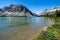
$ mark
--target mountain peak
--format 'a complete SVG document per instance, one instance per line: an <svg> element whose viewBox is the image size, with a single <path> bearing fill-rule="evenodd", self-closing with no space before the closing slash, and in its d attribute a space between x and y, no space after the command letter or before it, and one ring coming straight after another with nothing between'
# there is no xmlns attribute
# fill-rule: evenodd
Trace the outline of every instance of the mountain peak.
<svg viewBox="0 0 60 40"><path fill-rule="evenodd" d="M56 6L51 9L59 9L60 7L60 6Z"/></svg>
<svg viewBox="0 0 60 40"><path fill-rule="evenodd" d="M3 7L3 9L0 8L0 16L3 16L1 15L6 16L29 16L34 15L27 7L21 4L16 5L12 4L9 6Z"/></svg>
<svg viewBox="0 0 60 40"><path fill-rule="evenodd" d="M56 6L54 7L49 9L45 9L42 13L41 15L50 14L52 14L56 12L57 9L59 11L60 10L60 6Z"/></svg>

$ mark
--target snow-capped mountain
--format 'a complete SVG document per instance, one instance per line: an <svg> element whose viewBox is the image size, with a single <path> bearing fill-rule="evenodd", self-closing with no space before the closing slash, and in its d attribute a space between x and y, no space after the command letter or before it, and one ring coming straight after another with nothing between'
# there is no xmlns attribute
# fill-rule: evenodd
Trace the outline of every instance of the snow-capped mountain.
<svg viewBox="0 0 60 40"><path fill-rule="evenodd" d="M55 6L57 7L54 7L50 9L46 9L40 14L43 15L48 14L52 14L56 12L56 10L60 10L60 6Z"/></svg>

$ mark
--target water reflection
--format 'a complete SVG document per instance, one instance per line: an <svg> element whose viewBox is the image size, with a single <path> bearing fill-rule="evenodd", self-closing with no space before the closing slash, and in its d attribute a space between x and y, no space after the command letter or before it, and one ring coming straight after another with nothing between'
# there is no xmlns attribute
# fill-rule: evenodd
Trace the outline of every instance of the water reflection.
<svg viewBox="0 0 60 40"><path fill-rule="evenodd" d="M22 25L26 24L28 19L27 19L24 17L20 18L22 17L0 17L0 24L1 26L0 27L8 26L15 26ZM5 26L3 26L3 25L4 25Z"/></svg>
<svg viewBox="0 0 60 40"><path fill-rule="evenodd" d="M59 25L60 21L60 17L52 18L54 17L48 19L50 20L55 24L57 24L58 23Z"/></svg>
<svg viewBox="0 0 60 40"><path fill-rule="evenodd" d="M51 19L42 17L0 17L0 28L3 27L12 27L13 25L13 27L25 25L33 27L32 26L40 27L44 27L45 25L45 27L52 24L53 22Z"/></svg>

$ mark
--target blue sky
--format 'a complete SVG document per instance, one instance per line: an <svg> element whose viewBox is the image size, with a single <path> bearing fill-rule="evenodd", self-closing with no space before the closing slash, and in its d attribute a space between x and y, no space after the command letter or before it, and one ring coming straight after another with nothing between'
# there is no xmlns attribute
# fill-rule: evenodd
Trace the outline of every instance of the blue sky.
<svg viewBox="0 0 60 40"><path fill-rule="evenodd" d="M35 13L38 13L44 10L45 9L50 8L56 6L60 6L60 0L0 0L0 8L3 8L5 6L9 6L11 4L21 4L25 5L28 9Z"/></svg>

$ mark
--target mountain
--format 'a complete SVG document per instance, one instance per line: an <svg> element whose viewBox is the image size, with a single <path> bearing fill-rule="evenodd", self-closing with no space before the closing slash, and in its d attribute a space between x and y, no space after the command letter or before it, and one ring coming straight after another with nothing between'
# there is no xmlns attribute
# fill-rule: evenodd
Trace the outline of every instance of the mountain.
<svg viewBox="0 0 60 40"><path fill-rule="evenodd" d="M47 14L48 15L53 14L58 10L59 11L60 10L60 6L55 6L57 7L54 7L50 9L46 9L40 14L42 15L46 15Z"/></svg>
<svg viewBox="0 0 60 40"><path fill-rule="evenodd" d="M1 9L0 7L0 16L34 16L36 14L34 14L27 8L23 5L21 4L16 5L10 4L12 5L4 7Z"/></svg>

